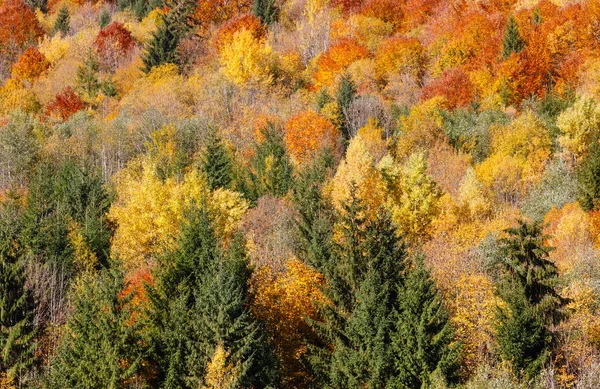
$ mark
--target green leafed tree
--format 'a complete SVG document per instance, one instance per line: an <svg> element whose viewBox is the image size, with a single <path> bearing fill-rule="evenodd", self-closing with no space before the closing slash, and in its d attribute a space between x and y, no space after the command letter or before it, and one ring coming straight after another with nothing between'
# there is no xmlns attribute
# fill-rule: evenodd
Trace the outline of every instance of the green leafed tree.
<svg viewBox="0 0 600 389"><path fill-rule="evenodd" d="M255 16L259 18L265 25L268 25L276 21L277 21L279 10L276 4L275 0L253 0L252 10Z"/></svg>
<svg viewBox="0 0 600 389"><path fill-rule="evenodd" d="M552 328L564 318L567 300L561 297L557 291L558 272L556 266L549 258L550 248L544 245L546 238L539 223L528 223L520 221L518 227L505 230L508 236L500 241L502 255L501 266L501 276L497 291L505 303L498 311L497 340L502 357L511 364L516 375L524 377L528 380L532 380L548 360L553 342Z"/></svg>
<svg viewBox="0 0 600 389"><path fill-rule="evenodd" d="M231 186L233 178L233 160L227 148L217 133L217 131L213 129L210 133L207 141L205 150L203 155L201 168L205 175L212 190L219 188L228 188Z"/></svg>
<svg viewBox="0 0 600 389"><path fill-rule="evenodd" d="M230 388L258 388L277 387L279 377L277 362L266 340L262 327L252 316L247 306L249 296L248 285L249 271L243 240L235 238L227 250L223 250L212 229L208 215L203 209L189 210L189 218L183 229L178 249L164 257L165 269L157 273L157 285L149 290L150 301L149 324L152 361L158 368L157 387L172 388L198 388L205 384L207 369L218 346L228 351L226 365L236 366L236 374Z"/></svg>
<svg viewBox="0 0 600 389"><path fill-rule="evenodd" d="M503 40L502 45L502 53L505 60L513 53L519 54L523 50L525 46L525 42L522 38L515 18L511 15L506 26Z"/></svg>
<svg viewBox="0 0 600 389"><path fill-rule="evenodd" d="M338 86L336 99L339 111L339 120L341 128L340 128L345 140L349 142L351 136L347 118L347 112L355 97L357 92L357 87L349 74L345 74L341 79Z"/></svg>
<svg viewBox="0 0 600 389"><path fill-rule="evenodd" d="M0 371L6 373L14 379L16 383L20 383L34 362L34 353L36 344L34 338L34 330L32 317L33 301L30 292L26 287L25 265L18 243L18 236L20 232L18 208L13 200L9 200L1 205L0 216Z"/></svg>
<svg viewBox="0 0 600 389"><path fill-rule="evenodd" d="M59 33L63 36L67 35L70 29L70 15L69 10L66 5L59 9L55 23L54 28L54 33Z"/></svg>
<svg viewBox="0 0 600 389"><path fill-rule="evenodd" d="M56 355L52 361L47 386L55 388L90 388L116 388L133 387L127 384L135 381L142 370L143 349L140 337L141 322L136 318L135 305L131 303L135 291L121 293L129 287L121 271L115 268L105 270L99 275L94 277L87 275L74 285L72 298L73 310L68 320Z"/></svg>

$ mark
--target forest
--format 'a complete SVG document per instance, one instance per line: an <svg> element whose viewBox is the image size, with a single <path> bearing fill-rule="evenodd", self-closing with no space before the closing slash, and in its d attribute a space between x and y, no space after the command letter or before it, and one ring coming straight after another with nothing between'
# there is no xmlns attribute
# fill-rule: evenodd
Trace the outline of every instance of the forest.
<svg viewBox="0 0 600 389"><path fill-rule="evenodd" d="M600 389L600 0L0 0L0 389L492 389Z"/></svg>

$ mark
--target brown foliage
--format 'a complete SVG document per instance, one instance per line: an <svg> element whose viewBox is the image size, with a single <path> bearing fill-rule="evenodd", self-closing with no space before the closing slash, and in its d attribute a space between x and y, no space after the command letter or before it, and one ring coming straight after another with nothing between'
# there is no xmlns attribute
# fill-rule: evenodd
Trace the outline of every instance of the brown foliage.
<svg viewBox="0 0 600 389"><path fill-rule="evenodd" d="M213 46L218 50L232 39L235 32L245 29L251 32L253 37L257 40L260 40L264 38L266 34L266 30L259 19L252 14L244 14L233 18L222 25L215 33L213 39Z"/></svg>
<svg viewBox="0 0 600 389"><path fill-rule="evenodd" d="M311 159L317 152L328 148L335 152L337 146L339 135L334 125L326 118L313 111L305 111L297 114L288 120L285 127L285 140L289 153L299 162L305 162Z"/></svg>
<svg viewBox="0 0 600 389"><path fill-rule="evenodd" d="M117 22L113 22L99 32L94 43L96 51L98 54L99 60L104 66L113 70L116 69L119 60L131 52L135 45L135 41L131 34L122 23Z"/></svg>
<svg viewBox="0 0 600 389"><path fill-rule="evenodd" d="M439 77L435 79L423 88L421 99L424 101L436 96L441 96L446 98L448 108L453 109L457 107L462 107L468 105L473 99L475 94L474 88L467 74L461 68L456 68L445 72Z"/></svg>
<svg viewBox="0 0 600 389"><path fill-rule="evenodd" d="M6 47L12 45L21 47L29 43L34 42L45 33L37 20L33 11L21 0L6 0L0 8L0 51L4 51Z"/></svg>

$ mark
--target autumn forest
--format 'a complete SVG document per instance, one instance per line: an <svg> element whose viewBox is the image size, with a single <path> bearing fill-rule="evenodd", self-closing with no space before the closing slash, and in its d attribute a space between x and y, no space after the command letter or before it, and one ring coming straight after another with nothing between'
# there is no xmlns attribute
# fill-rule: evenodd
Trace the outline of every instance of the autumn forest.
<svg viewBox="0 0 600 389"><path fill-rule="evenodd" d="M492 389L600 389L600 0L0 0L0 389Z"/></svg>

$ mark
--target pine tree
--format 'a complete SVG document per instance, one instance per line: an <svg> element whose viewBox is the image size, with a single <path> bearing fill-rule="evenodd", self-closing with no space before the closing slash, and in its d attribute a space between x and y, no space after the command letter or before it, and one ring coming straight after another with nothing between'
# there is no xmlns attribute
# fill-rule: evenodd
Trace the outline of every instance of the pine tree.
<svg viewBox="0 0 600 389"><path fill-rule="evenodd" d="M91 50L87 56L82 65L79 66L77 72L77 77L76 81L77 89L86 95L88 99L95 99L101 87L98 77L99 63Z"/></svg>
<svg viewBox="0 0 600 389"><path fill-rule="evenodd" d="M349 74L347 74L342 77L338 86L336 99L338 104L340 128L345 140L348 142L352 136L348 123L348 110L356 95L357 91L356 85Z"/></svg>
<svg viewBox="0 0 600 389"><path fill-rule="evenodd" d="M374 222L364 218L364 207L354 194L348 203L344 204L344 212L337 224L340 228L339 243L334 243L331 259L321 267L328 285L324 292L330 303L321 306L322 322L313 323L317 332L321 335L324 344L312 346L311 364L318 379L324 388L383 388L393 376L393 362L395 358L390 347L393 327L392 313L399 307L398 293L402 286L406 261L406 253L404 247L397 237L388 215L380 214Z"/></svg>
<svg viewBox="0 0 600 389"><path fill-rule="evenodd" d="M194 26L196 22L193 15L196 5L196 0L169 0L165 5L170 9L168 13L162 16L162 21L147 47L143 57L144 69L147 74L154 66L159 66L166 63L179 64L179 58L177 50L180 42L190 31Z"/></svg>
<svg viewBox="0 0 600 389"><path fill-rule="evenodd" d="M331 175L334 164L333 157L329 151L326 151L313 160L312 164L300 171L294 181L293 192L293 200L296 206L297 214L297 226L300 238L297 247L297 257L301 258L320 271L323 265L328 262L331 255L331 244L333 232L333 208L323 195L323 185Z"/></svg>
<svg viewBox="0 0 600 389"><path fill-rule="evenodd" d="M250 274L247 264L243 241L236 237L227 252L223 251L214 234L206 211L202 209L188 211L189 219L183 229L178 249L168 255L163 259L167 268L157 274L157 286L150 289L150 318L152 357L159 370L156 385L167 388L196 388L203 385L207 367L218 346L222 347L230 353L227 363L231 363L238 368L234 388L257 387L268 387L278 382L278 371L274 357L262 335L263 329L252 317L247 307L249 295L248 288L248 278Z"/></svg>
<svg viewBox="0 0 600 389"><path fill-rule="evenodd" d="M0 352L0 369L19 383L33 363L35 346L32 317L33 301L29 291L25 288L25 272L23 258L18 246L19 224L19 216L17 206L10 200L1 206L3 207L0 217Z"/></svg>
<svg viewBox="0 0 600 389"><path fill-rule="evenodd" d="M553 335L550 329L564 318L567 300L561 297L556 291L558 276L556 265L550 260L548 254L551 249L543 244L547 237L542 234L542 229L539 223L528 223L520 221L518 227L505 230L509 237L500 240L503 257L501 265L501 281L497 289L499 295L506 303L506 308L499 308L498 315L497 340L503 358L511 363L516 374L531 379L536 375L547 360L553 340Z"/></svg>
<svg viewBox="0 0 600 389"><path fill-rule="evenodd" d="M38 9L45 13L48 11L47 6L48 0L25 0L25 3L29 6L34 10Z"/></svg>
<svg viewBox="0 0 600 389"><path fill-rule="evenodd" d="M134 379L142 370L143 351L140 337L141 321L133 319L136 315L132 301L134 290L124 296L122 291L128 289L123 274L118 268L106 270L99 276L90 276L80 279L74 290L73 303L73 312L67 322L65 331L56 356L51 364L49 386L56 388L123 388L123 382Z"/></svg>
<svg viewBox="0 0 600 389"><path fill-rule="evenodd" d="M279 11L275 3L275 0L253 0L253 5L252 9L255 16L262 20L262 24L269 25L276 21L278 17Z"/></svg>
<svg viewBox="0 0 600 389"><path fill-rule="evenodd" d="M455 381L459 356L459 348L453 345L454 331L450 324L448 313L422 258L418 256L413 267L408 273L405 287L401 295L401 304L395 320L396 329L392 339L396 373L391 387L406 388L416 388L429 387L431 383L431 377L436 374L440 375L447 381Z"/></svg>
<svg viewBox="0 0 600 389"><path fill-rule="evenodd" d="M508 21L505 32L503 40L503 44L502 48L503 58L507 59L513 52L517 54L521 52L525 48L525 43L522 38L520 34L516 20L512 15Z"/></svg>
<svg viewBox="0 0 600 389"><path fill-rule="evenodd" d="M251 185L249 198L255 200L267 194L277 197L281 197L287 193L291 186L293 169L285 145L281 132L274 125L270 124L262 132L264 140L255 143L254 148L254 155L251 164L250 181Z"/></svg>
<svg viewBox="0 0 600 389"><path fill-rule="evenodd" d="M201 169L205 174L211 189L224 188L228 188L231 186L233 178L233 162L229 152L221 139L215 129L211 130L206 144L206 148L203 156Z"/></svg>
<svg viewBox="0 0 600 389"><path fill-rule="evenodd" d="M70 27L70 15L69 10L66 6L60 7L54 27L54 33L60 33L62 36L66 36L68 34Z"/></svg>
<svg viewBox="0 0 600 389"><path fill-rule="evenodd" d="M584 158L577 167L578 195L578 200L584 210L588 211L593 209L598 205L598 201L600 198L600 147L597 142L593 142L593 146L589 156Z"/></svg>
<svg viewBox="0 0 600 389"><path fill-rule="evenodd" d="M109 25L111 21L111 16L109 11L106 7L105 9L103 9L99 17L99 25L101 29L102 29Z"/></svg>

